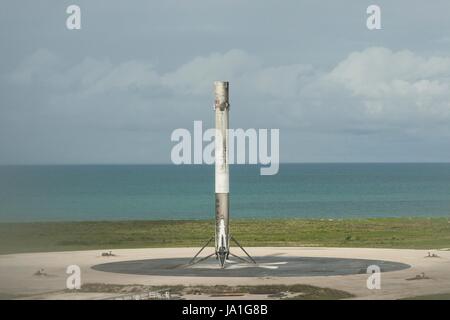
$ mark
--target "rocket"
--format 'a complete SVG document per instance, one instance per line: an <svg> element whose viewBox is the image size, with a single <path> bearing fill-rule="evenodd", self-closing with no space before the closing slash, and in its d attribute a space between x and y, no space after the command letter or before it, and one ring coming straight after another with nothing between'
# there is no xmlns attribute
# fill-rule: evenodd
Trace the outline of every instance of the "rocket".
<svg viewBox="0 0 450 320"><path fill-rule="evenodd" d="M229 83L221 81L214 82L215 103L214 107L215 113L215 216L216 220L215 231L215 254L220 263L222 268L229 256L230 241L229 230L229 137L228 133L229 123Z"/></svg>
<svg viewBox="0 0 450 320"><path fill-rule="evenodd" d="M212 236L190 261L188 265L196 264L205 260L215 255L219 262L221 268L224 268L229 256L230 255L238 259L243 262L257 264L251 256L229 232L229 136L228 132L229 126L229 83L225 81L215 81L214 85L215 105L214 103L215 119L215 236ZM197 258L213 239L215 239L215 251L207 256L201 258ZM245 259L231 252L230 251L230 241L233 241L246 255L249 259Z"/></svg>

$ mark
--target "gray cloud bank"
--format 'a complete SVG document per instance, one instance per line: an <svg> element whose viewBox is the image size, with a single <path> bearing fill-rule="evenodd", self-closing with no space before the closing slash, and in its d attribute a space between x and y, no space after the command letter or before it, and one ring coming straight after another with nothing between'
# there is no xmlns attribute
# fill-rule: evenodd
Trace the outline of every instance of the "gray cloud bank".
<svg viewBox="0 0 450 320"><path fill-rule="evenodd" d="M3 81L10 90L4 92L7 98L1 109L1 163L77 163L168 162L171 148L170 133L175 128L192 126L193 120L204 120L207 125L212 125L212 84L214 80L225 79L231 82L233 127L280 128L283 138L281 146L281 161L313 161L325 154L317 150L324 148L330 151L329 161L376 160L376 150L365 159L364 153L356 156L349 148L373 142L372 149L382 142L380 151L388 151L380 160L405 161L415 151L405 152L405 158L399 157L395 150L401 142L404 149L433 137L433 142L450 139L450 56L422 56L407 50L395 51L382 47L371 47L353 52L327 71L307 64L266 64L257 57L237 49L197 57L166 73L157 72L151 62L132 60L115 63L107 59L86 58L74 64L69 64L61 57L46 49L39 49L24 59L9 73L3 75ZM420 154L410 160L445 161L446 152L430 152L431 160ZM292 148L297 148L297 153L292 154ZM334 146L340 140L340 149ZM289 152L282 153L285 146Z"/></svg>

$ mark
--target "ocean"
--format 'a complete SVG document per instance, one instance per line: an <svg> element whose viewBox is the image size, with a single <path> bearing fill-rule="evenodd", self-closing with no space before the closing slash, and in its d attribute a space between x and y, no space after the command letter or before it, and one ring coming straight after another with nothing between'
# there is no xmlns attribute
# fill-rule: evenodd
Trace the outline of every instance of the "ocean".
<svg viewBox="0 0 450 320"><path fill-rule="evenodd" d="M212 219L214 215L214 166L196 165L84 165L62 166L0 166L0 222L107 220L139 220ZM279 174L272 176L259 176L259 166L235 165L230 166L230 218L350 218L379 217L450 216L450 164L410 164L281 164Z"/></svg>

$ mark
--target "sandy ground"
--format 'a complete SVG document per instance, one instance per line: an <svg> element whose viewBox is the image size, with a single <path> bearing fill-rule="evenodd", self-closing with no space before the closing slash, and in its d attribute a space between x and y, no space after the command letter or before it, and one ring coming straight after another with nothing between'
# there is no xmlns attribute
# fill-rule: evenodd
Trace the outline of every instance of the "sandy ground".
<svg viewBox="0 0 450 320"><path fill-rule="evenodd" d="M66 268L70 265L78 265L81 269L81 283L133 284L154 285L214 285L218 284L231 285L294 284L307 284L343 290L352 293L359 299L395 299L419 295L450 293L450 251L430 251L440 257L429 258L427 250L348 248L263 247L259 248L253 247L248 250L252 255L258 256L273 255L373 259L394 261L409 264L411 268L399 271L388 272L381 274L381 290L368 290L366 284L368 275L364 274L340 276L242 278L200 277L175 277L121 274L97 271L90 268L94 265L108 262L160 258L189 257L196 253L197 248L164 248L111 250L116 256L102 257L102 250L0 255L0 292L3 296L14 295L31 298L46 299L98 299L111 298L115 294L95 293L61 293L66 287ZM428 279L406 280L424 272ZM42 268L46 274L38 276L33 273ZM193 296L185 298L206 298L203 296ZM237 299L253 298L251 297L233 297Z"/></svg>

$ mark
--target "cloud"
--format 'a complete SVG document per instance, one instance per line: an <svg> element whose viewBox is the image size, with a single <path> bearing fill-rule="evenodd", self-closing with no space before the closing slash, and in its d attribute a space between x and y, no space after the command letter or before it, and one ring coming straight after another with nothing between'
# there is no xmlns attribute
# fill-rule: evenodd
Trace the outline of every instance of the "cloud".
<svg viewBox="0 0 450 320"><path fill-rule="evenodd" d="M440 94L444 92L449 80L450 70L450 57L436 57L424 58L416 55L409 51L392 52L390 49L376 47L367 49L363 51L351 53L346 59L338 64L327 76L328 79L342 84L354 93L352 94L373 98L377 98L387 95L393 95L404 96L412 93L423 94Z"/></svg>
<svg viewBox="0 0 450 320"><path fill-rule="evenodd" d="M132 60L114 64L107 59L86 58L79 63L71 66L64 66L58 56L46 50L39 50L24 60L9 77L16 85L29 85L33 83L44 83L54 92L53 97L68 97L72 100L81 98L85 104L91 98L100 95L110 95L118 97L132 109L132 104L139 105L148 104L150 109L161 108L151 103L157 99L159 104L166 104L167 113L180 110L180 105L186 102L186 95L194 102L197 96L210 97L213 80L223 79L231 81L233 88L237 88L244 100L251 99L259 104L263 101L268 104L266 111L270 119L286 120L300 118L299 124L310 122L316 129L329 128L330 121L324 118L340 120L332 126L344 129L353 129L352 122L362 121L369 124L373 121L391 125L420 120L436 120L440 122L450 117L450 57L422 57L406 50L395 52L383 47L373 47L350 54L330 70L319 70L310 65L300 64L267 66L259 59L241 50L235 50L198 57L167 73L158 73L150 62ZM255 110L254 102L242 107L244 111ZM109 96L104 96L106 102Z"/></svg>
<svg viewBox="0 0 450 320"><path fill-rule="evenodd" d="M186 94L197 94L202 95L210 93L213 81L218 80L227 80L231 82L237 80L245 74L257 71L261 66L260 61L255 57L253 57L243 51L234 49L223 54L219 53L214 53L204 57L198 57L180 67L174 71L161 76L161 84L172 89L175 92Z"/></svg>
<svg viewBox="0 0 450 320"><path fill-rule="evenodd" d="M421 56L410 51L395 51L380 47L372 47L352 53L326 71L305 63L286 64L267 64L261 59L242 50L233 50L196 57L167 72L160 72L152 62L135 60L113 62L106 58L87 57L73 65L49 50L41 49L27 57L10 73L4 76L7 80L9 89L5 90L4 103L0 108L1 133L4 137L15 136L23 143L28 140L34 151L37 144L43 149L46 143L49 154L62 155L56 151L65 148L65 141L71 141L81 149L89 140L90 152L98 145L106 143L105 148L113 141L126 142L127 159L133 158L128 154L134 150L145 150L148 140L142 138L142 131L151 134L154 143L167 145L172 129L190 126L194 120L203 120L212 125L210 111L213 80L230 80L232 93L233 127L280 128L282 137L284 132L295 133L289 145L294 145L299 136L307 136L318 141L326 141L325 136L357 137L383 135L397 137L450 136L450 56ZM113 147L108 146L108 154L113 154ZM163 148L160 152L167 156L169 152ZM11 143L5 137L3 143ZM18 142L14 148L21 148Z"/></svg>
<svg viewBox="0 0 450 320"><path fill-rule="evenodd" d="M19 85L26 85L36 81L38 78L51 77L57 74L62 64L62 61L57 55L46 49L39 49L33 53L29 56L24 59L10 75L9 77L12 82Z"/></svg>
<svg viewBox="0 0 450 320"><path fill-rule="evenodd" d="M414 125L426 120L432 120L441 123L443 119L450 120L450 57L422 57L410 51L402 51L394 52L385 48L376 47L352 53L325 76L323 80L341 87L350 92L354 100L358 102L363 113L368 119L376 119L391 123L398 123Z"/></svg>

